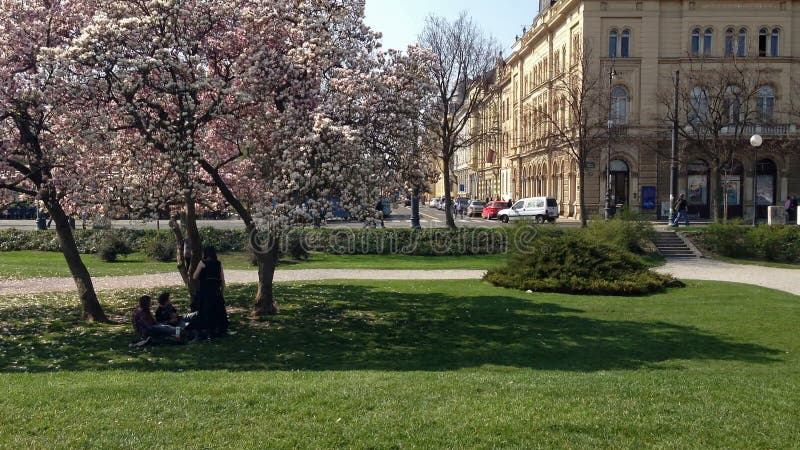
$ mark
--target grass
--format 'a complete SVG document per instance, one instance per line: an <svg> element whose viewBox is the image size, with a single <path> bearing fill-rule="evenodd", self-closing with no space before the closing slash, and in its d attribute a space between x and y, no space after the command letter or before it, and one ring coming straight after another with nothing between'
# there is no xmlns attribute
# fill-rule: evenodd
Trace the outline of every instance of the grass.
<svg viewBox="0 0 800 450"><path fill-rule="evenodd" d="M77 323L76 299L62 294L0 298L0 448L98 447L273 448L551 448L555 447L792 448L800 438L796 407L800 402L800 336L795 331L800 315L799 297L751 286L708 282L689 282L689 287L643 298L593 297L527 293L495 288L479 281L339 282L279 284L275 288L284 313L268 320L250 320L247 315L254 286L231 286L226 294L236 335L203 344L129 349L130 332L125 315L139 291L101 293L108 312L123 324L116 325Z"/></svg>
<svg viewBox="0 0 800 450"><path fill-rule="evenodd" d="M733 264L751 265L768 267L790 269L800 269L800 264L794 263L785 263L760 260L727 257L718 255L710 256L714 259Z"/></svg>
<svg viewBox="0 0 800 450"><path fill-rule="evenodd" d="M347 269L488 269L506 263L506 255L454 256L438 256L432 257L396 255L333 255L318 253L313 253L308 261L282 261L279 270L290 269L338 268ZM38 277L69 277L70 273L61 253L53 252L21 251L0 252L0 279L16 279ZM144 254L135 253L111 263L102 261L95 255L83 255L83 260L93 276L109 276L132 275L172 272L176 270L175 262L162 263L148 260ZM249 262L249 257L243 253L220 254L225 269L256 270Z"/></svg>

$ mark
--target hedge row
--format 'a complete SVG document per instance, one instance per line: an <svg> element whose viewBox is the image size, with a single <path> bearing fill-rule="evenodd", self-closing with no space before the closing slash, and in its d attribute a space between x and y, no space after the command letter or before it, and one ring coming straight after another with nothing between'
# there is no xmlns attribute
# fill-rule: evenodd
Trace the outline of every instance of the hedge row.
<svg viewBox="0 0 800 450"><path fill-rule="evenodd" d="M542 231L532 227L490 228L463 228L455 230L435 229L414 230L410 229L313 229L295 230L278 238L281 250L287 254L297 254L299 250L321 252L333 254L390 254L394 253L412 255L471 255L504 253L510 244L523 245ZM144 252L157 259L170 256L168 248L175 245L174 237L170 231L115 229L111 230L74 230L78 250L82 253L98 253L111 236L132 250ZM271 240L268 233L258 233L251 236L245 230L230 230L210 228L202 228L200 232L204 245L211 245L221 252L236 252L249 251L252 245L258 247ZM55 231L29 231L8 229L0 231L0 251L34 250L55 252L61 251Z"/></svg>
<svg viewBox="0 0 800 450"><path fill-rule="evenodd" d="M754 227L737 224L714 224L704 229L687 233L690 239L702 248L716 254L728 257L794 263L800 262L800 227L789 225L763 226Z"/></svg>

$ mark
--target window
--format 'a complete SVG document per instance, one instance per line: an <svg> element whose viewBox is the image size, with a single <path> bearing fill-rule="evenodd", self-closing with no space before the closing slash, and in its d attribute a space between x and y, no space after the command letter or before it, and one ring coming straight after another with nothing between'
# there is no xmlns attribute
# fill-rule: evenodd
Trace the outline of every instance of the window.
<svg viewBox="0 0 800 450"><path fill-rule="evenodd" d="M727 116L728 124L732 125L740 123L742 119L741 96L741 91L737 87L729 86L725 91L725 95L723 105L724 110Z"/></svg>
<svg viewBox="0 0 800 450"><path fill-rule="evenodd" d="M628 92L623 86L615 86L611 92L611 110L610 125L622 125L627 124L628 114L627 108L628 104Z"/></svg>
<svg viewBox="0 0 800 450"><path fill-rule="evenodd" d="M623 30L621 37L621 47L620 56L623 58L630 58L630 30Z"/></svg>
<svg viewBox="0 0 800 450"><path fill-rule="evenodd" d="M689 113L691 123L696 124L706 119L708 112L708 98L706 90L700 87L692 88L690 106L691 110Z"/></svg>
<svg viewBox="0 0 800 450"><path fill-rule="evenodd" d="M692 31L691 40L691 56L697 56L700 52L700 30L701 29L697 28Z"/></svg>
<svg viewBox="0 0 800 450"><path fill-rule="evenodd" d="M745 28L741 28L739 31L737 50L737 56L742 57L746 56L747 51L747 31Z"/></svg>
<svg viewBox="0 0 800 450"><path fill-rule="evenodd" d="M726 30L725 39L725 44L724 57L732 57L734 54L734 28L730 28Z"/></svg>
<svg viewBox="0 0 800 450"><path fill-rule="evenodd" d="M609 58L616 58L617 54L617 48L618 34L617 30L611 30L609 34Z"/></svg>
<svg viewBox="0 0 800 450"><path fill-rule="evenodd" d="M776 28L772 30L770 48L770 56L775 57L779 56L779 38L780 30Z"/></svg>
<svg viewBox="0 0 800 450"><path fill-rule="evenodd" d="M761 57L767 56L767 50L768 30L765 28L761 28L759 32L758 49L758 56Z"/></svg>
<svg viewBox="0 0 800 450"><path fill-rule="evenodd" d="M769 86L763 86L758 89L756 96L756 110L759 122L763 124L769 123L773 121L774 106L775 100L775 94L773 89Z"/></svg>
<svg viewBox="0 0 800 450"><path fill-rule="evenodd" d="M711 55L712 49L712 45L713 31L711 28L707 28L704 33L703 46L703 55L707 56Z"/></svg>

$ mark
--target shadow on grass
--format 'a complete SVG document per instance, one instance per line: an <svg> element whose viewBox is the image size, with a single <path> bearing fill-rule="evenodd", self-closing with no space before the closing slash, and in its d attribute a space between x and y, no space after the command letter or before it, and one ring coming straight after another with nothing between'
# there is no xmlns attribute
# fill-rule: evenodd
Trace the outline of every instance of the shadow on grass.
<svg viewBox="0 0 800 450"><path fill-rule="evenodd" d="M395 289L343 282L276 285L276 296L282 300L283 314L263 321L251 320L247 315L254 286L231 286L227 294L235 335L196 345L164 345L142 349L128 349L132 336L127 320L122 325L80 325L74 307L36 304L0 309L0 372L75 370L228 370L235 371L268 370L447 370L492 365L550 370L589 371L651 367L668 360L731 360L758 363L777 362L780 351L757 345L739 342L691 327L662 322L644 322L594 319L583 312L553 303L536 303L536 297L528 297L500 289L488 291L495 295L469 294L451 295L452 287L428 294L399 292ZM128 307L108 308L121 317Z"/></svg>

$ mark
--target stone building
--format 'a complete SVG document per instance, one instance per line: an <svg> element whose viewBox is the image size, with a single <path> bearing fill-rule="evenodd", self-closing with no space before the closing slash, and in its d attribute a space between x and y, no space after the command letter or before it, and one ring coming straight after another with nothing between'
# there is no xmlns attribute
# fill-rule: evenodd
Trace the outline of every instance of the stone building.
<svg viewBox="0 0 800 450"><path fill-rule="evenodd" d="M601 77L599 87L607 99L608 144L589 157L585 166L587 214L601 214L609 184L613 203L653 218L662 217L669 203L670 163L670 98L674 92L673 75L678 69L684 82L680 89L692 97L685 104L705 115L714 86L690 86L702 73L734 65L745 72L746 83L759 79L751 95L724 102L732 122L717 128L713 134L732 149L725 161L717 161L707 152L703 140L680 139L679 192L688 194L691 214L699 218L711 217L712 198L719 191L729 217L753 217L755 191L760 217L766 214L766 204L781 204L787 195L800 195L800 154L795 143L798 136L795 110L800 104L800 93L795 85L800 71L800 33L793 35L794 23L800 24L800 1L782 0L642 0L583 1L579 0L541 1L539 14L514 44L511 55L499 61L494 75L494 91L470 126L486 128L499 121L501 133L472 147L472 163L467 174L469 190L475 197L519 198L536 195L556 196L563 216L577 217L580 182L576 160L543 135L547 134L535 111L547 111L569 117L553 88L554 82L579 66L577 59L587 54L590 75ZM699 128L696 121L678 116L683 135ZM766 144L756 151L748 144L751 134L761 134ZM744 87L726 86L727 92L739 93Z"/></svg>

